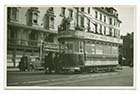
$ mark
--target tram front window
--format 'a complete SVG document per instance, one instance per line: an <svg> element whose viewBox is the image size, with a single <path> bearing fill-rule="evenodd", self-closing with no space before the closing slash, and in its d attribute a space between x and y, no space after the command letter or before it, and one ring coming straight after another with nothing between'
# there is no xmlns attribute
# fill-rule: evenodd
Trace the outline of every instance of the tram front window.
<svg viewBox="0 0 140 94"><path fill-rule="evenodd" d="M73 44L67 44L67 52L68 52L72 53L73 51Z"/></svg>

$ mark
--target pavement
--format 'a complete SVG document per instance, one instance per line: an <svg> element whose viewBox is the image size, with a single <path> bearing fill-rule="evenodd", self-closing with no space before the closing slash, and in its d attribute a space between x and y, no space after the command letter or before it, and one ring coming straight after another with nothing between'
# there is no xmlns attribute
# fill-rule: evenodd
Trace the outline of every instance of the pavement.
<svg viewBox="0 0 140 94"><path fill-rule="evenodd" d="M22 71L22 72L18 69L20 68L14 67L10 67L8 68L7 69L7 73L11 73L16 74L14 73L19 74L26 74L39 73L44 73L44 70L39 70L33 71L35 70L29 71L25 70L27 71Z"/></svg>
<svg viewBox="0 0 140 94"><path fill-rule="evenodd" d="M19 71L19 68L15 67L7 67L7 71L10 72L8 71L15 72Z"/></svg>

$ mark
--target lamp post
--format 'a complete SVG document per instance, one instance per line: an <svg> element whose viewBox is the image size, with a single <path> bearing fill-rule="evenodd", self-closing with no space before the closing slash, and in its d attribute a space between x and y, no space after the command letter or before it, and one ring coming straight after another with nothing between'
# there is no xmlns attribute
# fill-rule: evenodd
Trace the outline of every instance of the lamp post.
<svg viewBox="0 0 140 94"><path fill-rule="evenodd" d="M43 45L43 34L41 34L41 36L40 40L41 38L40 43L40 65L42 61L42 57L43 51L42 52Z"/></svg>

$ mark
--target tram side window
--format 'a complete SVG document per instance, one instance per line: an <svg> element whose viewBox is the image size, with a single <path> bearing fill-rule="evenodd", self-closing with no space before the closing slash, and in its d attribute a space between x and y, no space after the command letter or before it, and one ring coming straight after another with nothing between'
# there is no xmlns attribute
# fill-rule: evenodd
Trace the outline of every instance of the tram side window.
<svg viewBox="0 0 140 94"><path fill-rule="evenodd" d="M110 55L111 53L111 46L105 45L104 46L104 54L106 55Z"/></svg>
<svg viewBox="0 0 140 94"><path fill-rule="evenodd" d="M91 44L86 44L85 47L86 54L92 54L93 53L92 46Z"/></svg>
<svg viewBox="0 0 140 94"><path fill-rule="evenodd" d="M97 44L96 45L96 54L103 54L103 45Z"/></svg>
<svg viewBox="0 0 140 94"><path fill-rule="evenodd" d="M112 47L112 55L118 55L118 47L116 46L117 47L113 46Z"/></svg>
<svg viewBox="0 0 140 94"><path fill-rule="evenodd" d="M95 54L95 47L96 47L94 43L90 41L86 41L88 42L85 44L85 50L86 54Z"/></svg>

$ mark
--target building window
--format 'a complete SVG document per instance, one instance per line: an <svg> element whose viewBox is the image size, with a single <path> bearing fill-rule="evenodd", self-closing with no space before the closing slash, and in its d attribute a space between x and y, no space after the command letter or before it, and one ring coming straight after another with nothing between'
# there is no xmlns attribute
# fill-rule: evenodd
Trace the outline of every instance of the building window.
<svg viewBox="0 0 140 94"><path fill-rule="evenodd" d="M90 13L90 8L88 8L88 13Z"/></svg>
<svg viewBox="0 0 140 94"><path fill-rule="evenodd" d="M61 8L61 12L60 16L65 16L65 9L67 8L63 7Z"/></svg>
<svg viewBox="0 0 140 94"><path fill-rule="evenodd" d="M80 21L82 29L84 26L84 17L83 16L79 17L81 18L81 21ZM84 12L84 8L82 6L81 11Z"/></svg>
<svg viewBox="0 0 140 94"><path fill-rule="evenodd" d="M100 34L102 34L102 25L100 25Z"/></svg>
<svg viewBox="0 0 140 94"><path fill-rule="evenodd" d="M87 23L88 27L88 32L90 32L90 20L89 18ZM88 8L88 12L90 15L90 8Z"/></svg>
<svg viewBox="0 0 140 94"><path fill-rule="evenodd" d="M112 36L112 28L110 28L109 31L109 35Z"/></svg>
<svg viewBox="0 0 140 94"><path fill-rule="evenodd" d="M100 12L100 19L102 22L102 14Z"/></svg>
<svg viewBox="0 0 140 94"><path fill-rule="evenodd" d="M53 28L54 28L54 17L51 17L50 22L50 27Z"/></svg>
<svg viewBox="0 0 140 94"><path fill-rule="evenodd" d="M49 7L49 10L48 8L47 13L54 14L54 8L53 7Z"/></svg>
<svg viewBox="0 0 140 94"><path fill-rule="evenodd" d="M106 16L104 16L104 22L106 22Z"/></svg>
<svg viewBox="0 0 140 94"><path fill-rule="evenodd" d="M116 24L116 20L114 18L114 27Z"/></svg>
<svg viewBox="0 0 140 94"><path fill-rule="evenodd" d="M37 24L38 22L38 15L39 14L35 13L33 15L33 24Z"/></svg>
<svg viewBox="0 0 140 94"><path fill-rule="evenodd" d="M106 27L104 25L104 35L106 35Z"/></svg>
<svg viewBox="0 0 140 94"><path fill-rule="evenodd" d="M84 12L84 8L82 6L81 11Z"/></svg>
<svg viewBox="0 0 140 94"><path fill-rule="evenodd" d="M32 31L31 32L29 35L29 39L28 44L30 46L37 46L37 42L34 41L37 41L37 34Z"/></svg>
<svg viewBox="0 0 140 94"><path fill-rule="evenodd" d="M94 23L95 27L95 31L96 35L98 33L97 26L99 25L95 24Z"/></svg>
<svg viewBox="0 0 140 94"><path fill-rule="evenodd" d="M18 16L19 12L18 8L14 7L12 8L8 8L8 13L9 11L10 17L9 18L13 20L17 20L16 21L18 20Z"/></svg>
<svg viewBox="0 0 140 94"><path fill-rule="evenodd" d="M72 18L73 18L73 10L69 9L69 17Z"/></svg>
<svg viewBox="0 0 140 94"><path fill-rule="evenodd" d="M118 23L118 27L120 27L120 23Z"/></svg>
<svg viewBox="0 0 140 94"><path fill-rule="evenodd" d="M114 29L112 29L112 35L114 38Z"/></svg>
<svg viewBox="0 0 140 94"><path fill-rule="evenodd" d="M12 16L15 21L17 18L17 10L18 9L14 8L12 10Z"/></svg>
<svg viewBox="0 0 140 94"><path fill-rule="evenodd" d="M120 30L118 30L118 37L120 37Z"/></svg>
<svg viewBox="0 0 140 94"><path fill-rule="evenodd" d="M98 18L98 13L99 12L95 11L95 18Z"/></svg>
<svg viewBox="0 0 140 94"><path fill-rule="evenodd" d="M84 27L84 17L83 16L79 17L82 19L80 21L81 27Z"/></svg>
<svg viewBox="0 0 140 94"><path fill-rule="evenodd" d="M78 25L79 19L79 9L80 8L76 7L76 30L78 26L79 28L79 23Z"/></svg>
<svg viewBox="0 0 140 94"><path fill-rule="evenodd" d="M8 30L9 34L9 37L7 38L12 39L17 39L17 30Z"/></svg>
<svg viewBox="0 0 140 94"><path fill-rule="evenodd" d="M112 25L112 18L109 18L109 24Z"/></svg>
<svg viewBox="0 0 140 94"><path fill-rule="evenodd" d="M114 37L117 37L117 31L118 30L114 29Z"/></svg>

